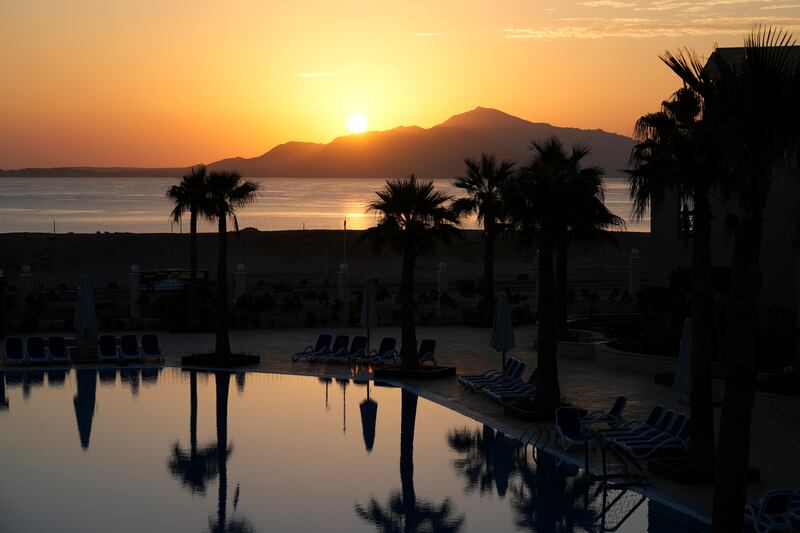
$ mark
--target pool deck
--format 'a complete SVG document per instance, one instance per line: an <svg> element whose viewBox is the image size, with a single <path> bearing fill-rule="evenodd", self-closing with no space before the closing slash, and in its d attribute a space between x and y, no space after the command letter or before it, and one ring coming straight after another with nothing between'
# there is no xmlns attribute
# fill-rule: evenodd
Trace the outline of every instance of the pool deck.
<svg viewBox="0 0 800 533"><path fill-rule="evenodd" d="M559 359L559 375L562 394L582 408L607 410L616 396L623 395L629 399L624 414L627 419L644 419L653 405L660 404L667 408L688 413L690 407L681 401L681 394L668 387L654 383L651 375L607 368L591 360L579 359ZM767 490L775 488L796 487L800 478L800 464L795 450L800 440L800 400L795 410L755 403L752 430L751 465L760 470L762 481L748 485L748 501L753 502ZM314 376L355 377L351 366L291 361L291 354L314 342L321 329L300 328L275 330L236 330L231 332L232 350L261 355L261 364L246 370ZM501 356L488 346L490 329L458 326L448 327L422 327L417 328L417 339L432 338L437 340L436 358L441 365L457 366L459 375L477 373L500 366ZM529 424L504 414L501 406L482 395L466 390L452 377L432 381L404 383L410 390L512 435L519 435ZM707 519L712 506L713 490L712 485L682 485L651 473L652 487L646 491L649 496L688 504L685 508ZM214 333L179 334L163 332L159 334L168 366L180 366L180 356L210 350L214 343ZM534 326L526 326L515 330L517 348L511 355L526 361L529 365L525 375L536 366L536 353L532 347L536 335ZM372 330L370 343L376 345L383 336L399 337L399 327L380 327ZM323 332L352 335L363 334L363 328L329 327ZM577 462L583 463L583 451L566 452ZM372 377L365 369L359 369L359 376ZM552 424L542 424L554 434ZM717 406L715 412L718 423L720 410ZM555 449L552 437L550 449Z"/></svg>

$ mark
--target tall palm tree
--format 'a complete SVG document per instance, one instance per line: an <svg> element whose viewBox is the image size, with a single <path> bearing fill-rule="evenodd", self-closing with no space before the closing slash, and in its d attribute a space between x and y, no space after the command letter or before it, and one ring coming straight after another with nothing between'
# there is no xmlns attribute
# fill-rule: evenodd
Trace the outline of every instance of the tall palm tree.
<svg viewBox="0 0 800 533"><path fill-rule="evenodd" d="M689 443L690 468L698 472L712 470L715 459L711 369L714 346L713 304L711 288L711 213L709 195L711 189L721 176L718 151L712 141L709 120L703 120L704 101L712 102L712 98L704 99L701 93L687 86L674 93L670 99L663 102L660 111L642 116L636 123L635 132L638 141L632 152L629 182L635 217L642 218L649 206L660 206L668 194L676 195L680 206L693 205L691 318L692 322L691 396L692 438ZM695 71L704 84L703 92L708 94L711 89L705 70L695 61Z"/></svg>
<svg viewBox="0 0 800 533"><path fill-rule="evenodd" d="M207 209L207 168L203 165L191 168L189 172L182 177L179 184L170 186L166 192L166 196L174 205L170 218L176 223L180 223L187 212L190 216L190 280L188 304L188 314L190 324L193 328L196 324L197 278L198 264L197 241L197 227L198 217L204 216Z"/></svg>
<svg viewBox="0 0 800 533"><path fill-rule="evenodd" d="M604 182L605 170L596 166L583 166L582 161L591 151L587 145L575 144L563 163L562 182L557 200L560 204L558 227L555 243L555 293L556 335L559 340L568 340L566 303L567 294L568 253L571 242L575 240L590 240L606 234L607 229L624 226L624 220L610 212L604 203Z"/></svg>
<svg viewBox="0 0 800 533"><path fill-rule="evenodd" d="M226 358L230 356L230 348L228 314L227 246L227 223L229 216L233 220L235 231L239 230L236 214L237 210L253 203L257 199L258 184L250 180L244 180L238 172L214 171L209 174L207 179L208 193L208 209L209 217L218 221L219 246L218 251L216 322L217 320L215 353L218 358Z"/></svg>
<svg viewBox="0 0 800 533"><path fill-rule="evenodd" d="M373 496L367 506L355 504L355 513L365 521L373 523L383 532L392 533L424 531L447 533L455 533L461 529L464 521L463 515L452 517L453 509L448 498L440 506L417 498L413 482L414 470L413 462L415 426L418 396L403 389L401 400L401 424L400 467L401 491L394 493L386 505L381 505Z"/></svg>
<svg viewBox="0 0 800 533"><path fill-rule="evenodd" d="M800 120L800 105L796 97L800 89L800 64L792 35L784 31L771 28L758 28L745 38L743 58L733 65L716 49L714 56L714 85L706 110L706 118L713 123L716 140L723 150L723 162L731 174L721 185L721 190L735 200L738 210L732 225L735 239L732 262L733 271L728 324L724 345L726 356L725 393L721 420L714 501L713 531L717 532L742 530L743 513L729 511L744 507L751 435L752 406L758 362L758 312L760 257L764 212L775 167L788 161L796 164L800 137L797 125ZM702 90L702 81L692 61L681 54L672 57L669 65L692 89Z"/></svg>
<svg viewBox="0 0 800 533"><path fill-rule="evenodd" d="M495 156L483 153L479 161L469 158L464 159L466 170L466 176L457 178L453 185L465 191L466 196L455 200L452 209L460 216L476 214L478 222L482 223L484 231L484 265L482 314L485 322L490 323L494 314L494 250L496 236L507 227L507 216L503 201L503 188L512 175L514 162L504 160L498 164Z"/></svg>
<svg viewBox="0 0 800 533"><path fill-rule="evenodd" d="M549 137L544 142L532 142L533 158L529 166L522 168L507 190L507 203L513 225L528 242L536 242L538 249L538 367L540 374L540 385L536 400L537 410L553 414L561 399L558 379L556 301L554 270L554 255L557 240L564 227L565 215L563 211L566 179L570 170L570 161L562 143L557 137Z"/></svg>
<svg viewBox="0 0 800 533"><path fill-rule="evenodd" d="M418 182L413 174L408 179L388 180L384 188L377 192L378 199L370 204L368 210L379 214L378 224L365 232L362 238L370 240L378 250L385 244L390 244L400 249L403 253L400 290L401 308L401 350L402 364L405 371L416 371L419 366L417 353L414 314L414 294L415 284L414 273L417 256L431 250L438 240L449 244L457 234L458 218L449 207L450 196L435 188L432 181Z"/></svg>

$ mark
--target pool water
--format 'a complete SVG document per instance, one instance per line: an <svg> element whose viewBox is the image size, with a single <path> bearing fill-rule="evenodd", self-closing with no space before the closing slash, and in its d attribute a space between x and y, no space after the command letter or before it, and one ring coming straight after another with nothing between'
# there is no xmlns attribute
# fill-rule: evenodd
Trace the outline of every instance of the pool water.
<svg viewBox="0 0 800 533"><path fill-rule="evenodd" d="M0 371L0 532L28 532L377 531L538 531L608 531L660 533L697 530L697 523L632 491L612 490L586 478L582 471L547 454L529 449L487 426L399 388L340 380L257 373L195 372L172 368L106 368L52 371Z"/></svg>

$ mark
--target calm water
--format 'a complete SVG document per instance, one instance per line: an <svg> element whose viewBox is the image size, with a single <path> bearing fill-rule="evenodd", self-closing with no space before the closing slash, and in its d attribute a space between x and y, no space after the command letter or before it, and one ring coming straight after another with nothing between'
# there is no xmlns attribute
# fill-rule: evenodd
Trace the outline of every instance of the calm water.
<svg viewBox="0 0 800 533"><path fill-rule="evenodd" d="M113 369L48 372L0 372L0 429L0 528L3 532L280 531L541 531L604 531L671 533L690 530L676 521L675 511L632 492L624 493L588 483L581 472L545 454L534 454L492 429L438 405L395 388L305 377L267 374L192 373L175 369ZM611 510L602 514L603 500Z"/></svg>
<svg viewBox="0 0 800 533"><path fill-rule="evenodd" d="M166 188L178 180L170 178L0 178L0 232L52 232L54 220L57 232L92 233L96 231L123 232L161 232L180 231L179 226L171 227L169 217L171 206L164 196ZM375 216L365 213L366 205L374 199L374 192L382 187L385 179L316 179L258 178L262 188L261 198L256 204L241 211L239 218L240 226L268 230L315 229L339 229L346 217L349 229L362 229L375 224ZM606 203L612 211L629 221L628 229L635 231L649 231L649 218L641 222L630 221L630 205L626 183L619 180L607 180ZM457 194L449 180L437 180L437 184ZM204 224L203 231L213 230Z"/></svg>

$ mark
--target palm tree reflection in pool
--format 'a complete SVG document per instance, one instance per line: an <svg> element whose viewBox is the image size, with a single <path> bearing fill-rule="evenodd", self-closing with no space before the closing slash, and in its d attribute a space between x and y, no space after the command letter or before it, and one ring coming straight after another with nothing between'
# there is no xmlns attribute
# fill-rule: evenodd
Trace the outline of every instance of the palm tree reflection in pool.
<svg viewBox="0 0 800 533"><path fill-rule="evenodd" d="M401 437L400 466L401 490L393 493L385 504L379 503L373 496L367 505L355 504L355 513L365 521L374 525L382 532L403 532L426 531L446 533L454 533L460 530L464 520L463 515L453 516L453 509L448 498L438 505L416 498L413 480L413 453L416 412L418 397L412 393L403 390L401 410Z"/></svg>
<svg viewBox="0 0 800 533"><path fill-rule="evenodd" d="M216 444L212 443L198 448L197 443L197 371L190 371L190 449L188 454L181 448L179 443L175 444L168 464L170 472L194 493L206 494L206 482L218 476L218 498L217 517L209 519L209 532L214 533L234 533L255 531L254 527L246 518L227 518L227 462L233 450L228 444L227 425L228 394L231 376L230 372L215 372L216 392ZM238 503L239 489L238 485L234 502L234 512Z"/></svg>
<svg viewBox="0 0 800 533"><path fill-rule="evenodd" d="M209 522L209 532L214 533L243 533L256 530L249 520L241 518L227 518L227 461L233 447L228 447L227 422L228 396L231 372L215 372L216 394L217 442L217 457L219 476L218 507L216 521L212 518ZM238 502L238 486L234 504L234 512Z"/></svg>
<svg viewBox="0 0 800 533"><path fill-rule="evenodd" d="M175 442L168 464L169 469L173 476L179 479L193 493L205 494L207 482L217 476L218 472L217 447L213 442L198 448L197 441L197 371L191 370L190 375L190 448L188 453L181 447L180 442ZM231 450L226 450L226 454L230 454Z"/></svg>
<svg viewBox="0 0 800 533"><path fill-rule="evenodd" d="M461 456L453 461L453 467L466 478L466 492L478 491L482 494L490 493L494 486L498 496L503 498L509 490L516 526L523 530L569 532L585 527L592 527L595 517L589 492L589 480L575 468L559 464L553 455L537 452L532 457L520 442L484 425L481 429L470 430L466 428L452 430L448 435L449 446Z"/></svg>
<svg viewBox="0 0 800 533"><path fill-rule="evenodd" d="M521 444L518 440L510 438L486 425L481 429L470 430L466 428L452 430L448 435L448 442L451 448L463 455L453 461L453 467L466 478L466 491L471 492L477 489L481 494L490 493L494 485L498 496L504 497L507 491L512 473L519 473L523 467L521 463Z"/></svg>

